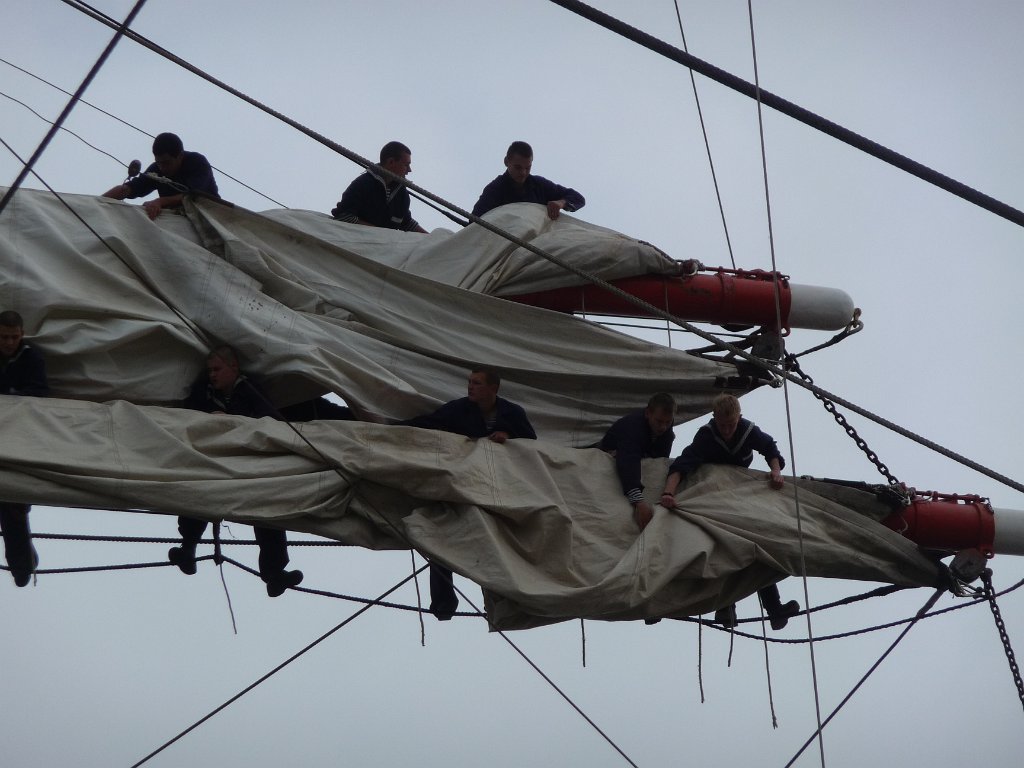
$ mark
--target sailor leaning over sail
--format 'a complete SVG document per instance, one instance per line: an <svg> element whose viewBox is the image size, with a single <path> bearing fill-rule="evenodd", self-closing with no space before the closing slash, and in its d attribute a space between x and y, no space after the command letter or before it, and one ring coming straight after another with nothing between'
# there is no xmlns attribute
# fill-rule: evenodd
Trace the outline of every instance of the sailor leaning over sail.
<svg viewBox="0 0 1024 768"><path fill-rule="evenodd" d="M750 421L742 417L739 400L733 395L721 394L713 402L713 418L697 431L692 442L671 465L660 503L668 509L675 506L674 494L683 476L705 463L726 464L748 467L752 464L754 450L763 455L771 470L769 481L773 489L781 489L784 483L781 471L786 464L774 439ZM782 604L778 588L773 584L758 590L758 594L774 630L785 628L789 618L799 612L799 605L795 600ZM716 620L727 626L736 626L735 604L718 610Z"/></svg>

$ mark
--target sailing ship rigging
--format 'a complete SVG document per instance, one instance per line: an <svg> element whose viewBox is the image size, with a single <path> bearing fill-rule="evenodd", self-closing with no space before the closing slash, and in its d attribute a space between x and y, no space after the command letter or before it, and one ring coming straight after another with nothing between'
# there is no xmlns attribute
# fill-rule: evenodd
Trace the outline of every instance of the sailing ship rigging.
<svg viewBox="0 0 1024 768"><path fill-rule="evenodd" d="M443 387L438 386L436 391L430 395L432 397L436 399L442 399L444 395L443 392ZM804 280L803 276L794 269L795 278L802 281ZM864 338L866 338L867 334L862 334L857 338L856 342L861 343ZM101 394L98 390L92 393L97 399L101 399ZM167 335L172 338L178 338L175 332L172 332ZM174 322L167 327L171 328L175 327L178 323ZM626 404L625 400L629 398L623 398L622 407L625 408ZM857 294L858 302L863 300L860 294ZM140 391L147 388L143 386L139 386L138 389ZM892 451L886 451L887 455L892 456ZM870 311L868 311L866 316L870 317L871 315ZM815 367L808 365L809 371ZM239 216L240 218L244 216L244 213L240 213ZM829 352L829 354L838 353L838 349L836 352ZM153 379L159 378L158 376L154 375ZM873 445L875 441L872 438L871 442ZM183 375L182 373L182 378L188 378ZM357 399L356 397L352 397L353 400ZM810 282L815 282L812 278ZM618 407L618 403L616 403L616 408ZM870 329L873 331L874 326ZM100 385L93 385L98 387ZM891 457L889 461L892 461ZM614 409L609 409L610 411ZM849 342L852 344L853 342Z"/></svg>

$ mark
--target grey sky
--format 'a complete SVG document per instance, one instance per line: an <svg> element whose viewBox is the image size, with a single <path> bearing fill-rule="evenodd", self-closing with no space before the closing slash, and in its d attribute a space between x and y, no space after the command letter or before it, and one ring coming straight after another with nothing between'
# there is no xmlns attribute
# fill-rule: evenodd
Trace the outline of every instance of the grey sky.
<svg viewBox="0 0 1024 768"><path fill-rule="evenodd" d="M580 217L656 244L673 256L729 265L687 71L547 2L256 2L178 3L150 0L135 28L170 50L366 157L394 137L413 148L413 181L467 208L497 173L508 142L523 138L535 146L535 172L580 190L588 201ZM865 332L804 361L817 383L1000 472L1021 480L1019 284L1024 278L1022 229L773 112L763 113L776 264L796 282L843 287L864 311ZM240 630L234 636L218 573L208 564L190 579L171 569L41 577L35 589L2 584L0 731L5 765L128 766L355 610L344 603L294 593L269 601L257 579L225 571ZM426 622L426 648L414 615L375 609L154 760L151 766L212 765L621 765L625 762L480 621ZM753 4L762 87L1020 208L1020 190L1024 8L1015 2L779 2ZM780 728L772 729L762 644L737 639L730 668L728 635L679 623L609 625L587 622L585 669L578 622L511 636L640 765L784 765L814 728L814 695L807 646L770 645L772 694ZM983 605L928 620L915 629L824 733L829 766L959 764L980 757L996 768L1019 765L1022 711L989 612ZM220 168L291 207L329 211L358 169L350 162L129 42L121 43L85 98L152 133L171 129ZM771 268L755 103L697 78L738 266ZM2 57L72 91L110 38L110 31L55 0L6 0L0 42ZM792 439L782 390L761 391L744 399L744 412L794 452L797 473L874 481L881 479L811 395L791 388ZM1024 509L1022 495L858 418L851 420L894 473L916 488L987 495L996 506ZM410 572L409 554L292 548L292 560L311 586L369 597L382 592ZM680 2L690 52L742 77L753 79L746 2ZM896 629L814 646L822 711L827 714L898 633ZM63 133L36 168L59 191L98 194L124 178L123 167ZM36 508L34 531L171 536L173 519L120 513ZM923 590L814 615L816 636L909 617L929 596ZM39 542L44 567L161 560L167 546ZM80 105L66 126L122 160L149 159L149 138ZM594 4L671 43L679 39L671 0ZM20 105L0 96L0 136L27 157L48 127ZM0 63L0 90L53 118L67 97ZM873 584L815 580L808 583L812 605L868 590ZM1018 592L1001 601L1010 637L1024 650L1024 601ZM221 176L222 195L255 211L275 206ZM1004 556L993 561L997 588L1024 578L1024 562ZM0 184L12 181L21 165L0 148ZM415 201L413 213L428 229L450 223ZM789 348L799 350L824 340L821 334L794 332ZM97 7L121 19L132 3L104 0ZM788 579L782 595L804 601L800 580ZM800 638L807 628L796 621L781 637ZM814 748L797 765L819 764ZM676 429L686 442L697 424ZM416 602L410 587L397 600Z"/></svg>

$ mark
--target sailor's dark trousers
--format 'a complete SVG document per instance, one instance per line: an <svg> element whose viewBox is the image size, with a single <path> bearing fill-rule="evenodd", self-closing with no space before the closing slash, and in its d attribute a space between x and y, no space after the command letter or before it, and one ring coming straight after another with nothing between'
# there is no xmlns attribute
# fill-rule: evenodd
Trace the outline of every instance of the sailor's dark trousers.
<svg viewBox="0 0 1024 768"><path fill-rule="evenodd" d="M259 571L264 580L283 571L289 562L286 534L284 530L271 529L254 526L255 538L259 546ZM178 529L186 546L193 547L199 542L207 526L207 521L185 517L178 517Z"/></svg>

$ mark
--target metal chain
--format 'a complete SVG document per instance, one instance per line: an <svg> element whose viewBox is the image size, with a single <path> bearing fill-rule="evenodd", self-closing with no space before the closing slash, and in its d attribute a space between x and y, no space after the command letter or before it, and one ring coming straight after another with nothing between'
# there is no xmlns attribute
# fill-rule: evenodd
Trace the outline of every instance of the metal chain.
<svg viewBox="0 0 1024 768"><path fill-rule="evenodd" d="M1000 638L1002 642L1022 706L1024 706L1024 685L1006 629L998 606L996 602L992 581L992 570L986 568L981 575L984 586L984 593L989 603Z"/></svg>
<svg viewBox="0 0 1024 768"><path fill-rule="evenodd" d="M847 421L844 415L839 413L834 403L830 400L812 390L812 394L821 401L825 409L833 416L836 421L854 441L857 446L867 457L887 480L890 486L898 490L900 496L906 500L909 498L904 484L890 472L888 468L868 446L865 441ZM795 355L789 353L786 357L786 366L787 370L793 371L809 384L814 384L812 377L802 371Z"/></svg>

